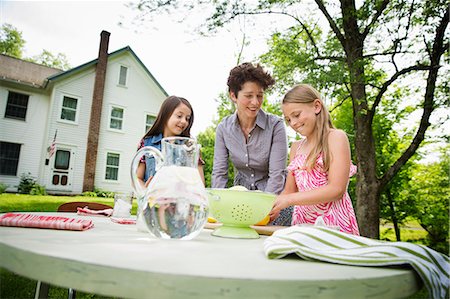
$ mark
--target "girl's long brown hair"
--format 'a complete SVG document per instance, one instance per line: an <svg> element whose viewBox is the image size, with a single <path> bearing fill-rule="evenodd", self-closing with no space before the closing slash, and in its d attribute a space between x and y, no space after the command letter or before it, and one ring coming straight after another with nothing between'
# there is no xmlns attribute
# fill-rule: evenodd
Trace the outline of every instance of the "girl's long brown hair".
<svg viewBox="0 0 450 299"><path fill-rule="evenodd" d="M144 138L147 137L157 135L161 133L164 133L164 129L166 125L174 110L181 104L185 104L191 111L191 116L188 125L184 131L179 135L185 137L190 137L190 130L192 126L194 119L194 113L191 104L185 98L174 96L169 96L162 104L154 124L147 132L144 136Z"/></svg>
<svg viewBox="0 0 450 299"><path fill-rule="evenodd" d="M330 129L334 129L329 112L328 111L324 104L320 94L315 88L307 84L300 84L295 86L287 92L282 101L282 104L289 103L306 103L313 104L316 99L320 101L322 107L316 118L316 131L315 129L317 143L310 152L307 157L305 166L309 170L313 169L317 159L321 152L323 153L323 158L324 170L325 172L329 170L330 162L331 161L328 142L328 137Z"/></svg>

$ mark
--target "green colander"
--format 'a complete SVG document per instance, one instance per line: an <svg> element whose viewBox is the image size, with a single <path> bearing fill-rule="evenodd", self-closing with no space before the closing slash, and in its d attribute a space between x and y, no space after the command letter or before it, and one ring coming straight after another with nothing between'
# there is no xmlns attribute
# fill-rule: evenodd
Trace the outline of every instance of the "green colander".
<svg viewBox="0 0 450 299"><path fill-rule="evenodd" d="M272 194L256 191L246 191L227 189L212 188L207 190L209 202L210 215L223 225L215 229L212 235L222 237L252 239L259 238L259 234L250 226L262 220L271 210L276 196Z"/></svg>

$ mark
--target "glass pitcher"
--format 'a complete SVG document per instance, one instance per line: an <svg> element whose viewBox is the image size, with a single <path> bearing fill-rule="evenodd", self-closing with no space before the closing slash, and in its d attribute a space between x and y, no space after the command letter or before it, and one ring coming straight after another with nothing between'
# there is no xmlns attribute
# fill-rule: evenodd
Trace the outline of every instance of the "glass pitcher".
<svg viewBox="0 0 450 299"><path fill-rule="evenodd" d="M137 195L138 201L137 221L138 229L144 225L156 238L189 240L197 236L202 229L207 220L208 212L208 201L206 191L198 170L199 149L195 139L186 137L169 137L161 139L161 152L152 146L146 146L140 149L134 156L131 167L131 177L132 185ZM138 166L144 156L147 165L154 163L156 172L147 187L139 179L137 174Z"/></svg>

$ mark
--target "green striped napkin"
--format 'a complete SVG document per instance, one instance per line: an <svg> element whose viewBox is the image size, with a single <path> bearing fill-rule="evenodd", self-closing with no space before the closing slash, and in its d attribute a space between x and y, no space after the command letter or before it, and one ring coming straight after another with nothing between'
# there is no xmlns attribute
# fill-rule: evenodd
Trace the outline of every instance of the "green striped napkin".
<svg viewBox="0 0 450 299"><path fill-rule="evenodd" d="M265 254L271 259L281 258L293 252L303 259L310 261L321 261L340 264L359 266L382 266L410 264L422 279L429 292L431 298L445 298L449 288L450 281L449 277L450 269L449 257L435 251L425 246L404 242L386 242L353 235L322 227L293 226L288 228L279 230L265 240L264 245Z"/></svg>

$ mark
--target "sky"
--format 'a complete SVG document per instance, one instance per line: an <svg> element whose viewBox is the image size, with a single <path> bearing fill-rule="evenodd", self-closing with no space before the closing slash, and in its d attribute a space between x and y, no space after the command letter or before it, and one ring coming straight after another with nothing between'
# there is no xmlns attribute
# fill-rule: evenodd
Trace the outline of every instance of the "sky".
<svg viewBox="0 0 450 299"><path fill-rule="evenodd" d="M169 95L177 95L187 98L193 106L195 118L191 133L195 136L210 125L216 113L217 104L215 100L223 92L227 90L226 82L230 69L236 65L243 33L238 23L210 37L203 37L193 32L196 24L206 18L198 16L185 23L180 24L167 15L139 26L131 24L137 13L124 5L128 2L116 1L10 1L0 0L0 24L9 23L22 32L22 37L26 41L23 56L30 57L40 54L44 48L55 55L59 53L65 54L70 65L75 67L97 58L101 30L111 32L109 44L109 53L129 45ZM243 52L244 60L252 61L265 50L265 43L256 36ZM121 21L125 26L118 26Z"/></svg>

